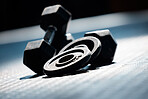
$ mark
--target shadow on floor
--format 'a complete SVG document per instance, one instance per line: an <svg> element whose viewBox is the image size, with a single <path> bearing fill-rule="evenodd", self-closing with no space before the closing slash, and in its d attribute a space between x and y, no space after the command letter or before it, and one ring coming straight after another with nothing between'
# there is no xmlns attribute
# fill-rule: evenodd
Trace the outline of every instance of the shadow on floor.
<svg viewBox="0 0 148 99"><path fill-rule="evenodd" d="M76 75L89 72L91 70L95 70L100 68L98 67L108 66L115 63L116 62L113 62L109 63L102 64L95 66L93 64L93 66L89 64L90 65L85 66L85 67L80 69L76 71L73 71L73 72L61 75L55 75L49 76L42 74L37 74L25 76L26 77L21 77L20 80L31 79L43 76L42 78L46 78L44 79L49 78L58 77L69 76Z"/></svg>

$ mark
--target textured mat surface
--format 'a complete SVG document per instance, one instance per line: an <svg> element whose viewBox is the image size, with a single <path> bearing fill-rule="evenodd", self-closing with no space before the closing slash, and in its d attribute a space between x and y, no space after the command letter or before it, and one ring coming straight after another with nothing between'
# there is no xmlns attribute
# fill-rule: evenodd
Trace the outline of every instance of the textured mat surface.
<svg viewBox="0 0 148 99"><path fill-rule="evenodd" d="M148 23L141 23L139 24L126 25L122 26L109 28L116 40L118 45L114 60L114 64L103 66L94 70L89 70L88 72L79 74L60 77L44 78L45 76L41 76L33 78L29 78L35 74L22 63L23 57L23 51L27 42L28 41L9 44L0 45L0 99L34 99L32 98L41 99L45 99L43 98L50 99L91 99L89 98L96 99L148 99ZM77 33L72 35L76 38L81 37L85 33Z"/></svg>

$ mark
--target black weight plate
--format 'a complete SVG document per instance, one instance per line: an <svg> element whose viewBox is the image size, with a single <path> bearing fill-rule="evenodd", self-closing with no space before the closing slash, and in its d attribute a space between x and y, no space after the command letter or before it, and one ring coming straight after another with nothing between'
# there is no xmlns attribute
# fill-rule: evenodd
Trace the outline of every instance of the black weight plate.
<svg viewBox="0 0 148 99"><path fill-rule="evenodd" d="M45 74L49 76L54 76L61 75L65 74L70 73L84 67L88 62L91 56L91 53L87 46L80 48L73 48L58 54L58 55L55 56L46 62L43 68Z"/></svg>
<svg viewBox="0 0 148 99"><path fill-rule="evenodd" d="M83 45L83 44L87 46L91 52L92 56L91 54L91 59L89 60L90 64L99 54L101 50L101 44L100 40L95 37L87 36L89 37L84 37L77 39L76 40L71 42L65 46L65 47L61 49L59 53L60 53L67 50L75 47L79 45Z"/></svg>

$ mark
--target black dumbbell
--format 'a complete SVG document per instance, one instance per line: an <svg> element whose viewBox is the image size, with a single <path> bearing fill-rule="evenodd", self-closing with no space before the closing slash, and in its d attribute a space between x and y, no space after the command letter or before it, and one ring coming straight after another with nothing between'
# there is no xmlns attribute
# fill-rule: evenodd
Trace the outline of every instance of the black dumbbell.
<svg viewBox="0 0 148 99"><path fill-rule="evenodd" d="M73 36L72 38L71 34L66 34L68 24L71 18L71 14L60 5L55 5L53 6L52 6L45 8L42 14L42 18L40 26L42 29L46 31L46 33L43 40L40 40L29 42L26 47L24 52L24 56L23 63L36 73L41 74L43 73L43 67L46 61L48 60L55 55L57 49L58 50L59 50L68 43L72 41L73 41Z"/></svg>

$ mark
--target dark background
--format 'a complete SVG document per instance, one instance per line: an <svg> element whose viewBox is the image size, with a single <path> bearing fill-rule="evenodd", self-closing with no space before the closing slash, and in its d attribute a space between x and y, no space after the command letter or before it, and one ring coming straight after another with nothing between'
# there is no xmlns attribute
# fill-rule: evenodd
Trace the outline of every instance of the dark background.
<svg viewBox="0 0 148 99"><path fill-rule="evenodd" d="M72 18L75 19L79 18L92 16L110 13L128 11L135 11L139 10L148 9L147 3L141 0L2 0L4 1L0 1L1 12L0 25L0 31L17 28L24 27L28 26L33 25L39 24L40 18L40 16L44 8L48 6L56 4L60 4L62 5L68 10L72 13Z"/></svg>

